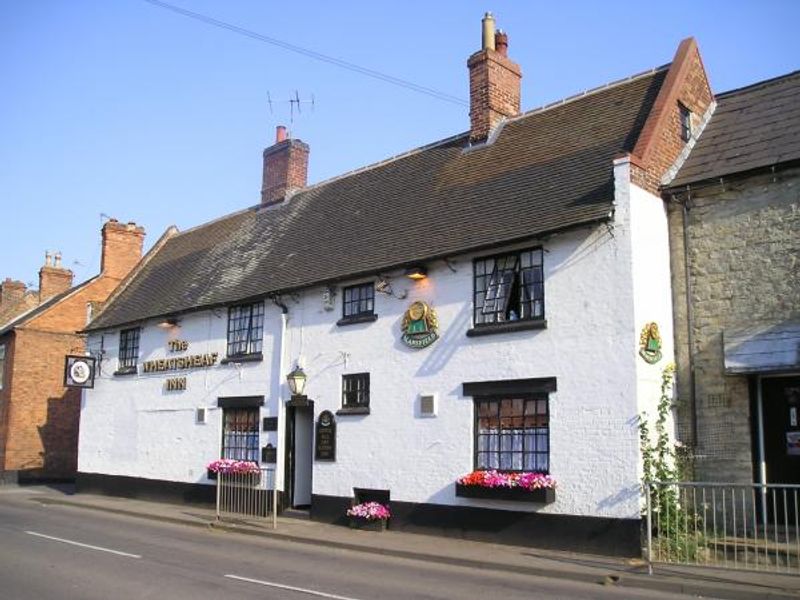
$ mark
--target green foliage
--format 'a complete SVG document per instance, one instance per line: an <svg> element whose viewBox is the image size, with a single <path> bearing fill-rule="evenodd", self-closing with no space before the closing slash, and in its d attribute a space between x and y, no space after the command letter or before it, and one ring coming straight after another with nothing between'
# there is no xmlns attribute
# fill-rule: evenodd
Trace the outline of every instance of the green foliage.
<svg viewBox="0 0 800 600"><path fill-rule="evenodd" d="M646 413L639 416L638 422L640 445L643 461L643 489L649 488L654 530L654 559L660 560L693 562L698 560L703 544L702 536L697 533L703 530L700 518L693 510L678 485L669 485L681 481L688 467L685 455L671 442L667 425L672 406L672 391L674 376L674 365L670 364L662 372L659 400L653 434Z"/></svg>

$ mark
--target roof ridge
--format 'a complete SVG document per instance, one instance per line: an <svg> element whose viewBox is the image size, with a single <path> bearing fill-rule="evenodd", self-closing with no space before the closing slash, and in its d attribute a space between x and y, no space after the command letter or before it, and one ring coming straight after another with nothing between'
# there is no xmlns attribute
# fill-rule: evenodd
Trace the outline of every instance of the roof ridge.
<svg viewBox="0 0 800 600"><path fill-rule="evenodd" d="M735 88L715 95L718 98L724 97L741 93L760 87L765 87L776 84L783 80L791 78L800 74L800 70L796 70L791 72L747 85L742 87Z"/></svg>
<svg viewBox="0 0 800 600"><path fill-rule="evenodd" d="M508 123L531 115L540 113L556 107L561 106L579 99L594 95L600 92L618 87L669 68L671 62L666 64L637 73L627 77L611 81L606 83L563 98L559 100L548 103L527 111L507 120Z"/></svg>

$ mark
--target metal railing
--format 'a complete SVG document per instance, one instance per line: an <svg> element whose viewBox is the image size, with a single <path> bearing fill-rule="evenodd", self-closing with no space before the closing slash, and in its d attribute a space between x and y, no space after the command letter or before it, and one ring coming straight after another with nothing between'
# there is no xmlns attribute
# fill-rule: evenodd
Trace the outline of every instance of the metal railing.
<svg viewBox="0 0 800 600"><path fill-rule="evenodd" d="M216 502L216 516L218 520L228 517L256 519L266 519L271 516L273 529L277 527L277 503L278 499L277 488L275 484L275 468L261 468L258 473L217 473Z"/></svg>
<svg viewBox="0 0 800 600"><path fill-rule="evenodd" d="M699 483L695 482L651 482L645 486L646 516L646 555L649 563L662 562L800 574L800 485Z"/></svg>

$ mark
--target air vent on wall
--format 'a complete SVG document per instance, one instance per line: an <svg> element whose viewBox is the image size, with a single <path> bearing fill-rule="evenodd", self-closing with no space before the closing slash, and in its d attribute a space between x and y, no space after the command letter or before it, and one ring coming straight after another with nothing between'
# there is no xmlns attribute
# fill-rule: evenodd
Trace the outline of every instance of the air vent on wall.
<svg viewBox="0 0 800 600"><path fill-rule="evenodd" d="M419 397L419 415L422 417L435 417L437 410L436 394L421 394Z"/></svg>
<svg viewBox="0 0 800 600"><path fill-rule="evenodd" d="M204 406L196 409L196 424L205 424L207 419L207 410Z"/></svg>

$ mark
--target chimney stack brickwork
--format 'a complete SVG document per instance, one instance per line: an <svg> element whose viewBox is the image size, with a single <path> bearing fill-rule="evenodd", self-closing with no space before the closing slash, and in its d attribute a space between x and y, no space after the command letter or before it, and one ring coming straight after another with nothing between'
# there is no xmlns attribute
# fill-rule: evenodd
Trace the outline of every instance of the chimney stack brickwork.
<svg viewBox="0 0 800 600"><path fill-rule="evenodd" d="M307 185L308 160L310 149L308 145L298 139L286 138L286 128L280 125L276 129L276 143L263 151L263 172L261 196L261 202L265 205L275 204L284 200L288 194Z"/></svg>
<svg viewBox="0 0 800 600"><path fill-rule="evenodd" d="M73 283L73 271L63 268L60 263L60 253L56 255L58 258L54 265L50 261L51 255L47 251L45 265L40 268L39 275L39 301L40 303L71 288Z"/></svg>
<svg viewBox="0 0 800 600"><path fill-rule="evenodd" d="M521 80L522 74L519 65L507 58L508 35L498 30L494 35L492 44L487 44L485 40L483 48L471 56L468 60L470 91L470 140L474 142L484 141L501 120L519 115L521 102ZM487 34L484 30L484 39Z"/></svg>
<svg viewBox="0 0 800 600"><path fill-rule="evenodd" d="M15 304L23 299L26 291L26 284L21 281L16 281L7 277L0 285L0 307L6 307Z"/></svg>
<svg viewBox="0 0 800 600"><path fill-rule="evenodd" d="M132 222L122 224L115 219L110 219L102 228L102 245L101 274L117 279L123 279L135 266L141 258L145 229Z"/></svg>

